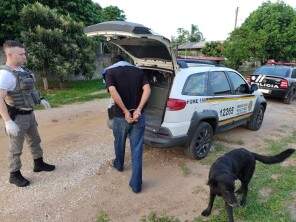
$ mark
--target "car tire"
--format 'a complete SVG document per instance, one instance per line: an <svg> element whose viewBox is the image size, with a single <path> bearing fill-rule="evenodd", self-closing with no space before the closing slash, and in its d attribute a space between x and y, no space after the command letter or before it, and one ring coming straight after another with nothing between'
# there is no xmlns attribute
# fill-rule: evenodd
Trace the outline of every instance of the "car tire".
<svg viewBox="0 0 296 222"><path fill-rule="evenodd" d="M211 125L209 123L205 122L201 122L198 126L190 140L188 145L185 150L185 154L190 157L197 160L205 158L211 149L213 136L213 129Z"/></svg>
<svg viewBox="0 0 296 222"><path fill-rule="evenodd" d="M290 93L288 93L288 95L286 98L285 97L283 102L286 104L291 104L294 99L295 99L296 95L296 90L295 89Z"/></svg>
<svg viewBox="0 0 296 222"><path fill-rule="evenodd" d="M264 116L265 109L263 105L260 105L260 108L255 111L251 117L247 124L247 128L254 131L259 130L262 124Z"/></svg>

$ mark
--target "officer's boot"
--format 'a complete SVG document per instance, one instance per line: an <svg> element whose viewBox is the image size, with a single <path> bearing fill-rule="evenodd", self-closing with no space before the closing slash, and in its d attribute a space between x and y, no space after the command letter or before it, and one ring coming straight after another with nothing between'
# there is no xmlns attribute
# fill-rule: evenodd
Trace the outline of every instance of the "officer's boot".
<svg viewBox="0 0 296 222"><path fill-rule="evenodd" d="M48 164L44 162L42 156L41 158L35 159L34 160L34 167L33 171L35 172L48 171L52 171L56 168L54 167L56 166Z"/></svg>
<svg viewBox="0 0 296 222"><path fill-rule="evenodd" d="M19 187L24 187L29 185L30 183L27 179L23 177L20 171L15 171L17 172L11 172L10 175L9 182L12 184L14 184Z"/></svg>

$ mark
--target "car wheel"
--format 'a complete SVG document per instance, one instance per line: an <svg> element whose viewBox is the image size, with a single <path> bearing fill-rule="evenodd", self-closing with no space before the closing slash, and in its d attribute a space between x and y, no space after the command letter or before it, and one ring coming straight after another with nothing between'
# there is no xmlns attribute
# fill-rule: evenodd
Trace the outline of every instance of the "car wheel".
<svg viewBox="0 0 296 222"><path fill-rule="evenodd" d="M188 146L185 150L185 153L192 158L197 159L202 159L207 156L207 155L211 148L212 144L213 133L213 129L211 125L209 123L205 122L201 122L194 133L190 141Z"/></svg>
<svg viewBox="0 0 296 222"><path fill-rule="evenodd" d="M260 105L260 108L256 111L253 114L247 124L247 128L254 131L259 130L262 124L264 116L265 109L263 105Z"/></svg>

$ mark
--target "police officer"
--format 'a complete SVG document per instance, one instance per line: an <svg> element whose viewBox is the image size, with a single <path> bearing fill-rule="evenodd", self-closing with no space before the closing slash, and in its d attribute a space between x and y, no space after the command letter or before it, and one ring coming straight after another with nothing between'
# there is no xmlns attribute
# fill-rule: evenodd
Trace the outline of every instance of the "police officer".
<svg viewBox="0 0 296 222"><path fill-rule="evenodd" d="M39 92L35 89L35 78L32 72L24 67L23 66L26 62L26 54L24 46L16 41L8 40L4 43L3 48L6 58L6 64L0 67L0 114L5 123L6 132L9 137L10 143L9 149L10 175L9 182L19 187L29 186L30 182L27 179L23 177L20 171L21 167L21 157L23 145L25 139L31 150L34 161L34 172L47 171L51 171L55 169L55 166L48 164L43 161L43 152L40 144L41 140L37 128L37 124L33 110L33 107L37 104L42 104L46 109L51 107L45 99L40 98Z"/></svg>

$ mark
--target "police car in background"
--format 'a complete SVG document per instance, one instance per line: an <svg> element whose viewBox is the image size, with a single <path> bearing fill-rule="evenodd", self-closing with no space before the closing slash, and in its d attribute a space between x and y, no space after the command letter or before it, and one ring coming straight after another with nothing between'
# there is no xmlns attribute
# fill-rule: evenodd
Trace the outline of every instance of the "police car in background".
<svg viewBox="0 0 296 222"><path fill-rule="evenodd" d="M170 46L169 40L162 36L155 34L148 28L143 25L121 21L113 21L96 24L85 28L85 33L89 36L104 36L106 40L120 48L124 52L133 60L134 64L141 68L147 75L151 88L151 94L148 102L145 108L146 126L145 135L144 139L146 144L156 147L170 147L180 145L184 145L187 154L196 159L204 158L210 150L212 144L213 134L239 126L243 125L252 130L258 130L261 126L266 108L266 102L262 93L258 91L258 86L254 84L250 86L240 73L229 68L206 65L194 67L181 68L177 65L177 61ZM111 107L108 111L110 120L112 118Z"/></svg>
<svg viewBox="0 0 296 222"><path fill-rule="evenodd" d="M296 95L296 63L288 63L276 62L273 60L269 60L266 65L257 68L253 74L247 78L250 83L258 84L260 90L264 95L269 96L281 98L283 99L284 103L289 104L295 99Z"/></svg>

